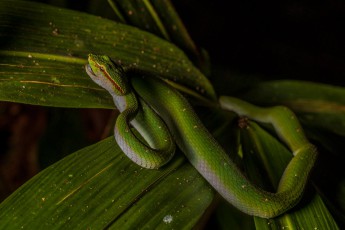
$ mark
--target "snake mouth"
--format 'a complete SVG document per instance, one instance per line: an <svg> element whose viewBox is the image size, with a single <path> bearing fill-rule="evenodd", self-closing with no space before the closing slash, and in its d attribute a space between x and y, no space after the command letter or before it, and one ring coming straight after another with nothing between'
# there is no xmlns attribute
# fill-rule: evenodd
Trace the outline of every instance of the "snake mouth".
<svg viewBox="0 0 345 230"><path fill-rule="evenodd" d="M92 75L93 77L97 77L96 76L93 71L90 65L88 64L86 64L85 67L85 69L88 75L91 76Z"/></svg>
<svg viewBox="0 0 345 230"><path fill-rule="evenodd" d="M120 92L118 95L125 95L126 93L123 89L123 88L118 85L111 77L107 72L103 71L102 72L106 78L117 91ZM86 73L90 76L92 80L98 84L103 87L103 85L99 83L99 77L95 74L90 65L91 64L85 64L85 69Z"/></svg>

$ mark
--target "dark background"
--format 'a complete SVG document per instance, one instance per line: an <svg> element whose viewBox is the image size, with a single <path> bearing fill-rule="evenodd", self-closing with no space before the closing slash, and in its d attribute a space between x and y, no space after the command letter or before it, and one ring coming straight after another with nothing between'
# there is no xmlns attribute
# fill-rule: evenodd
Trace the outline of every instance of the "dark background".
<svg viewBox="0 0 345 230"><path fill-rule="evenodd" d="M229 70L245 74L255 74L262 75L267 79L278 79L285 78L314 80L344 86L345 65L344 58L344 27L345 3L341 1L243 1L201 0L203 1L191 0L187 1L173 1L178 11L196 42L208 50L213 64L225 66Z"/></svg>
<svg viewBox="0 0 345 230"><path fill-rule="evenodd" d="M264 79L295 79L317 81L335 85L345 86L344 32L345 18L345 2L340 0L318 1L256 1L244 0L238 1L216 0L171 0L176 8L196 44L204 48L209 52L213 68L226 69L242 75L257 75ZM39 2L45 2L59 6L92 13L111 18L113 13L105 0L100 0L90 8L89 3L96 0L55 1L47 0L42 0ZM103 9L97 13L97 9Z"/></svg>

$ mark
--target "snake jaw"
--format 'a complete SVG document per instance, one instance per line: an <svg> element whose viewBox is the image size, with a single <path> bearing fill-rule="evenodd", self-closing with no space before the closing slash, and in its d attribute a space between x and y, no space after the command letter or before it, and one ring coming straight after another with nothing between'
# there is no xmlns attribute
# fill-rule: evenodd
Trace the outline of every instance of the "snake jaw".
<svg viewBox="0 0 345 230"><path fill-rule="evenodd" d="M90 76L97 77L94 73L90 65L89 64L85 64L85 69L88 75Z"/></svg>
<svg viewBox="0 0 345 230"><path fill-rule="evenodd" d="M114 92L114 87L116 90L115 92L118 92L118 95L121 96L125 95L126 93L123 88L119 85L110 77L106 71L102 71L102 68L99 68L99 70L108 81L106 82L100 79L98 75L96 75L92 68L90 64L86 64L85 67L86 72L94 82L98 84L100 86L106 89L110 92Z"/></svg>

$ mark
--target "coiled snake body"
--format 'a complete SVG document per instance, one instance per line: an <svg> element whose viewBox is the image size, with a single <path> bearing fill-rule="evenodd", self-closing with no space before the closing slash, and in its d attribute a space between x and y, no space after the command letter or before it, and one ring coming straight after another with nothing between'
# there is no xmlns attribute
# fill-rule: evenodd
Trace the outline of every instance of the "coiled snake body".
<svg viewBox="0 0 345 230"><path fill-rule="evenodd" d="M115 126L114 133L116 141L126 155L136 163L145 168L158 168L169 161L175 151L174 142L175 142L198 172L230 203L247 214L267 218L272 218L285 212L297 204L301 197L317 155L316 148L307 141L296 118L292 112L285 107L261 108L251 105L235 98L227 97L220 97L220 104L222 108L235 111L239 114L261 122L271 122L279 135L284 139L294 156L285 170L276 193L267 192L252 184L241 172L204 126L189 103L180 93L160 79L153 77L135 77L131 79L131 86L126 78L126 74L121 67L112 62L109 57L91 54L88 59L89 63L86 67L87 74L99 85L107 90L112 96L117 107L121 113L118 117ZM132 131L129 122L138 131L145 140L144 142ZM135 91L141 99L138 100Z"/></svg>

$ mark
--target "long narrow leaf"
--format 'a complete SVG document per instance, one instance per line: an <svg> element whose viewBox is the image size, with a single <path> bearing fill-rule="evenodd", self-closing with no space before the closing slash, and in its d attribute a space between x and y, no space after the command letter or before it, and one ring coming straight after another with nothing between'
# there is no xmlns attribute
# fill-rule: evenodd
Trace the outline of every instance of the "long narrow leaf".
<svg viewBox="0 0 345 230"><path fill-rule="evenodd" d="M262 186L269 184L268 188L276 189L281 176L287 164L292 157L292 153L287 150L282 144L253 122L249 122L248 127L242 130L243 144L245 155L247 169L250 177ZM284 228L289 229L338 229L338 227L332 216L319 196L315 191L311 191L305 195L299 205L283 215L270 220L254 217L257 229L280 229ZM262 166L258 168L258 162L262 162ZM267 172L261 174L257 172ZM268 175L266 177L260 175Z"/></svg>
<svg viewBox="0 0 345 230"><path fill-rule="evenodd" d="M110 97L90 80L84 71L84 67L88 53L93 53L109 55L115 61L129 67L171 80L184 85L210 98L216 98L213 89L206 77L196 68L192 64L180 49L175 46L151 34L135 28L97 17L74 11L52 7L47 5L23 1L0 1L0 100L19 102L41 105L72 107L97 107L110 108Z"/></svg>
<svg viewBox="0 0 345 230"><path fill-rule="evenodd" d="M303 123L313 127L321 128L345 137L345 88L318 83L299 81L285 80L283 81L274 81L261 83L249 90L244 94L241 97L256 104L263 105L285 105L292 109L296 113Z"/></svg>
<svg viewBox="0 0 345 230"><path fill-rule="evenodd" d="M210 204L214 193L211 188L192 166L187 163L181 155L177 155L167 166L159 170L149 170L143 169L131 162L121 151L112 137L76 152L44 170L28 182L0 204L0 229L57 229L61 228L74 229L102 229L109 227L128 229L139 226L151 229L157 228L180 229L186 226L194 226Z"/></svg>

